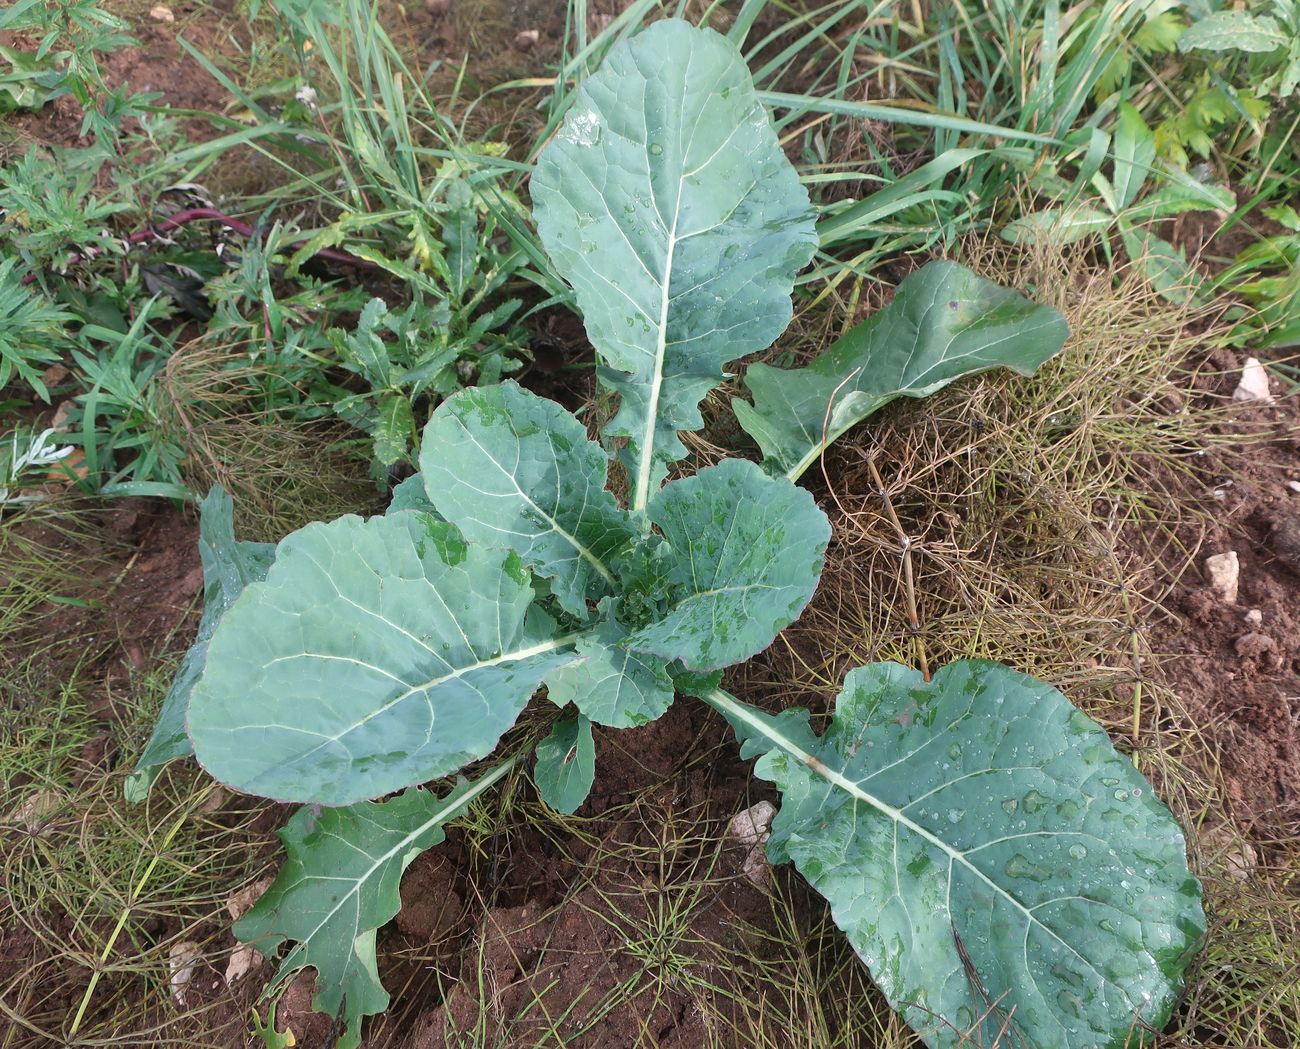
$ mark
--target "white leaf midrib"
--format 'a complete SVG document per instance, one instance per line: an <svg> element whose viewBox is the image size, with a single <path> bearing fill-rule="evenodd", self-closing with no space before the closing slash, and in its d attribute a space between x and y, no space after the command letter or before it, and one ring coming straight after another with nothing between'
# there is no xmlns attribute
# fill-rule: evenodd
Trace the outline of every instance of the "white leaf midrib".
<svg viewBox="0 0 1300 1049"><path fill-rule="evenodd" d="M1138 1008L1125 989L1107 978L1071 944L1034 914L1034 909L1027 906L994 881L967 858L967 853L950 845L932 832L909 818L902 811L865 790L859 782L850 779L805 751L790 739L777 733L766 723L752 714L746 706L720 690L716 690L708 695L709 704L746 724L805 765L811 772L895 821L895 825L905 827L947 856L950 868L958 862L1026 917L1027 925L1036 925L1083 962L1107 985L1114 987L1128 1002L1131 1008Z"/></svg>

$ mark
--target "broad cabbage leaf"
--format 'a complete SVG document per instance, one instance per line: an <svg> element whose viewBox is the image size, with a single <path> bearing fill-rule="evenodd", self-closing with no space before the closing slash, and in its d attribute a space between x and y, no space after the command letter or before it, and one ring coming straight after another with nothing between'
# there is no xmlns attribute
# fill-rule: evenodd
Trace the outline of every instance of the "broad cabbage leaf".
<svg viewBox="0 0 1300 1049"><path fill-rule="evenodd" d="M601 376L620 395L620 407L605 434L628 440L623 456L632 487L631 509L642 510L666 474L666 465L686 455L676 432L700 428L699 401L723 379L723 364L768 347L789 323L794 273L809 261L817 243L808 196L783 151L738 49L722 36L679 20L662 20L612 49L598 72L584 81L560 131L540 155L530 186L540 236L559 273L573 286L590 338L605 367Z"/></svg>
<svg viewBox="0 0 1300 1049"><path fill-rule="evenodd" d="M664 486L649 506L649 516L663 534L669 554L668 581L674 590L671 607L663 617L639 629L624 642L628 648L680 661L689 670L711 670L737 663L760 652L804 610L817 585L830 535L830 523L807 491L782 478L772 478L747 460L728 459Z"/></svg>
<svg viewBox="0 0 1300 1049"><path fill-rule="evenodd" d="M452 526L415 511L364 520L354 516L308 526L285 539L265 582L251 584L222 620L213 637L205 670L190 699L189 730L198 761L216 778L236 789L277 799L345 805L448 774L489 753L516 718L546 672L572 658L572 637L533 634L526 613L533 597L529 576L516 554L467 543Z"/></svg>
<svg viewBox="0 0 1300 1049"><path fill-rule="evenodd" d="M606 488L608 458L588 437L582 423L558 404L508 381L494 386L466 389L440 404L425 429L420 457L422 474L430 501L444 518L455 524L469 541L515 550L534 571L551 581L552 591L569 614L586 617L586 601L611 593L617 585L610 563L620 550L636 541L638 532Z"/></svg>
<svg viewBox="0 0 1300 1049"><path fill-rule="evenodd" d="M707 699L733 723L747 756L761 756L755 773L774 782L783 797L767 848L773 861L790 860L830 903L832 914L891 1002L933 1049L998 1044L1080 1049L1135 1047L1166 1022L1205 927L1200 885L1188 870L1183 832L1145 779L1114 748L1103 730L1050 686L988 661L961 661L941 669L931 681L898 664L874 664L849 672L825 734L814 736L804 710L773 717L717 692Z"/></svg>

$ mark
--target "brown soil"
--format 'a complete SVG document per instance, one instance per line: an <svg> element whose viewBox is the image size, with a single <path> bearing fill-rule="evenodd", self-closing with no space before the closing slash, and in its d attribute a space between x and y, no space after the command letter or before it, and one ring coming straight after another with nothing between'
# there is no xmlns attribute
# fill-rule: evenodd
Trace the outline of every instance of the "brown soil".
<svg viewBox="0 0 1300 1049"><path fill-rule="evenodd" d="M416 858L402 879L403 911L379 936L380 976L396 997L388 1014L367 1023L364 1045L373 1049L441 1049L473 1044L528 1049L543 1043L557 1016L567 1044L585 1049L661 1045L690 1049L709 1044L692 980L665 978L672 971L725 984L721 953L742 925L766 926L771 920L766 896L740 873L746 851L726 843L721 829L734 813L749 804L750 777L718 721L685 700L632 737L607 731L598 735L598 786L579 812L580 838L549 826L534 802L485 844L486 852L468 849L465 832L453 829L446 844ZM336 1032L329 1018L311 1011L312 977L304 973L294 980L278 1008L277 1023L308 1049L325 1049ZM234 996L218 987L206 1004L208 1029L237 1030L251 1003L247 987ZM699 894L707 902L688 908L689 929L663 922L663 909L684 894Z"/></svg>
<svg viewBox="0 0 1300 1049"><path fill-rule="evenodd" d="M76 593L59 595L80 602L49 605L33 620L30 639L19 634L0 658L0 668L14 668L25 655L24 641L52 637L64 638L75 651L62 651L62 658L98 673L104 690L92 713L107 721L122 717L114 684L152 664L159 656L187 643L194 625L184 626L187 614L195 610L202 587L202 572L197 549L197 521L192 513L181 512L152 500L124 500L101 512L80 514L78 532L66 535L55 532L41 516L24 519L22 526L32 540L53 549L63 545L66 556L77 563L84 574L72 586ZM0 566L0 584L5 580Z"/></svg>
<svg viewBox="0 0 1300 1049"><path fill-rule="evenodd" d="M1194 564L1171 566L1181 578L1166 604L1171 612L1150 641L1163 658L1162 670L1220 756L1235 822L1264 839L1296 834L1300 824L1300 495L1286 484L1300 479L1300 401L1293 396L1268 407L1243 407L1232 425L1267 438L1231 451L1207 450L1196 473L1185 482L1177 497L1189 507L1207 512ZM1229 603L1211 587L1204 566L1208 556L1235 551L1241 564L1237 601ZM1231 395L1244 360L1228 351L1217 352L1212 363L1222 370L1221 394Z"/></svg>
<svg viewBox="0 0 1300 1049"><path fill-rule="evenodd" d="M221 113L231 99L225 89L178 44L178 36L221 64L221 56L233 51L228 37L237 25L212 4L182 3L171 7L177 21L168 24L143 17L133 20L131 32L140 46L116 49L98 57L106 85L111 89L124 86L132 92L159 93L162 97L155 103L176 109ZM89 144L81 136L82 110L74 98L66 95L34 113L18 113L8 118L8 125L19 137L52 145L71 146ZM191 141L212 136L213 132L205 121L193 120L186 123L186 132ZM0 33L0 42L27 48L33 43L22 34ZM195 17L203 9L208 17Z"/></svg>

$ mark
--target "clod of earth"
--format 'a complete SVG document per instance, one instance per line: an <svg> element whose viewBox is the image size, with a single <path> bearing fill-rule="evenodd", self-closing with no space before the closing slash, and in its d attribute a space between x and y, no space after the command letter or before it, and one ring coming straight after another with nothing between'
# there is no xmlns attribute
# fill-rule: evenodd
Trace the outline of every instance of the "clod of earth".
<svg viewBox="0 0 1300 1049"><path fill-rule="evenodd" d="M777 811L770 802L762 800L732 817L728 827L729 834L746 850L742 865L742 873L757 885L763 885L769 876L770 867L763 848L770 837L771 825Z"/></svg>
<svg viewBox="0 0 1300 1049"><path fill-rule="evenodd" d="M1274 554L1296 574L1300 576L1300 513L1291 512L1278 517L1273 524L1267 538L1268 546Z"/></svg>

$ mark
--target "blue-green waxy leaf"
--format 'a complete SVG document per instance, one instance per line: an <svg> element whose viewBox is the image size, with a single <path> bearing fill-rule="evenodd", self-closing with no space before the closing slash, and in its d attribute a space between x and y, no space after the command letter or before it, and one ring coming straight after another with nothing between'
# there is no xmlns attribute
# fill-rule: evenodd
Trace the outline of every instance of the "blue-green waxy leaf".
<svg viewBox="0 0 1300 1049"><path fill-rule="evenodd" d="M164 700L157 724L124 789L125 798L132 803L143 801L163 767L170 761L194 753L184 726L191 693L206 663L209 642L219 620L248 584L264 578L275 556L275 544L235 540L233 525L233 504L228 494L219 486L214 486L200 505L199 548L204 580L204 606L195 642L187 652Z"/></svg>
<svg viewBox="0 0 1300 1049"><path fill-rule="evenodd" d="M390 515L405 511L416 511L429 514L441 519L428 498L422 475L417 473L402 481L393 488L389 506L385 512Z"/></svg>
<svg viewBox="0 0 1300 1049"><path fill-rule="evenodd" d="M738 49L720 35L671 18L614 47L597 73L584 81L558 134L540 155L530 184L540 236L559 273L573 286L590 337L605 367L603 376L620 395L620 407L606 434L629 439L625 454L635 511L644 508L666 473L666 465L686 455L676 431L700 428L699 401L723 379L723 364L767 347L788 326L794 273L809 261L817 243L808 196L783 153Z"/></svg>
<svg viewBox="0 0 1300 1049"><path fill-rule="evenodd" d="M316 970L315 1010L343 1020L345 1029L336 1045L343 1049L359 1046L361 1018L385 1011L390 1000L376 968L376 931L396 915L400 906L399 887L403 872L417 855L444 840L444 827L511 768L508 762L472 784L462 781L443 799L416 787L382 803L362 802L342 808L301 807L279 833L288 857L275 881L234 928L234 936L272 958L286 940L295 944L281 961L273 986L282 986L297 972L309 966Z"/></svg>
<svg viewBox="0 0 1300 1049"><path fill-rule="evenodd" d="M212 639L207 664L191 698L188 727L198 760L214 777L239 790L285 800L345 805L448 774L489 753L514 721L546 672L572 657L573 638L541 636L524 619L534 594L517 554L467 543L451 525L411 511L365 520L350 515L327 524L312 524L283 540L266 581L250 585L223 618Z"/></svg>
<svg viewBox="0 0 1300 1049"><path fill-rule="evenodd" d="M832 914L891 1002L933 1049L971 1045L1050 1046L1054 1049L1130 1049L1164 1026L1205 928L1200 885L1188 870L1183 832L1145 779L1116 751L1103 730L1050 686L991 662L963 661L946 666L929 682L898 664L873 664L848 673L830 726L819 740L790 710L775 719L718 692L708 698L746 739L746 752L762 754L755 772L776 783L783 799L768 842L772 860L790 860L830 903Z"/></svg>
<svg viewBox="0 0 1300 1049"><path fill-rule="evenodd" d="M590 720L582 715L558 721L548 736L537 745L534 778L540 796L552 808L567 814L575 812L588 795L594 780L595 762L595 747Z"/></svg>
<svg viewBox="0 0 1300 1049"><path fill-rule="evenodd" d="M772 478L747 460L729 459L665 486L650 504L649 517L662 532L672 558L668 575L676 591L668 614L633 633L625 643L630 649L680 661L687 670L711 670L737 663L760 652L803 611L817 585L830 532L829 522L808 493L784 478Z"/></svg>
<svg viewBox="0 0 1300 1049"><path fill-rule="evenodd" d="M429 498L441 515L459 527L468 540L514 550L540 575L550 580L553 593L568 612L584 618L587 598L599 599L617 586L609 561L624 547L634 542L639 532L606 488L608 457L586 434L584 426L561 406L509 382L463 390L441 403L425 429L420 464Z"/></svg>
<svg viewBox="0 0 1300 1049"><path fill-rule="evenodd" d="M638 726L655 720L667 710L674 698L674 690L665 660L654 655L631 651L625 645L629 631L614 618L610 602L603 602L601 611L605 616L596 629L578 641L576 660L550 671L545 679L550 699L559 706L572 702L582 714L596 723L618 728Z"/></svg>
<svg viewBox="0 0 1300 1049"><path fill-rule="evenodd" d="M890 304L848 332L806 367L787 371L758 363L749 369L744 380L753 397L753 405L738 400L731 403L741 425L759 443L769 469L796 479L817 459L826 445L897 397L925 397L961 377L1004 365L1026 376L1060 349L1068 333L1064 318L1054 309L1037 305L950 262L932 262L903 281Z"/></svg>

